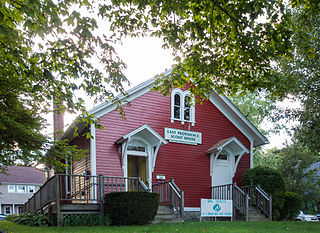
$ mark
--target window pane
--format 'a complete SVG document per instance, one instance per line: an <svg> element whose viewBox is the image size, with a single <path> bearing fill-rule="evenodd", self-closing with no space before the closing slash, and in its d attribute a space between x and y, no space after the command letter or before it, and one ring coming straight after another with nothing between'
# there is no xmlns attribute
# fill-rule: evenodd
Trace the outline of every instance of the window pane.
<svg viewBox="0 0 320 233"><path fill-rule="evenodd" d="M222 160L228 160L228 158L227 154L220 154L217 159Z"/></svg>
<svg viewBox="0 0 320 233"><path fill-rule="evenodd" d="M185 98L184 105L186 108L190 108L190 104L191 100L190 96L186 96Z"/></svg>
<svg viewBox="0 0 320 233"><path fill-rule="evenodd" d="M181 118L180 115L180 107L176 107L175 105L174 110L174 118L176 119L180 119Z"/></svg>
<svg viewBox="0 0 320 233"><path fill-rule="evenodd" d="M35 186L28 186L28 192L30 193L34 193L35 191Z"/></svg>
<svg viewBox="0 0 320 233"><path fill-rule="evenodd" d="M186 96L184 100L184 120L189 121L190 121L190 103L191 99L190 96Z"/></svg>
<svg viewBox="0 0 320 233"><path fill-rule="evenodd" d="M6 206L5 209L5 213L6 215L10 215L11 213L11 206Z"/></svg>
<svg viewBox="0 0 320 233"><path fill-rule="evenodd" d="M190 109L185 109L184 114L184 119L188 121L190 120Z"/></svg>
<svg viewBox="0 0 320 233"><path fill-rule="evenodd" d="M26 193L26 187L23 185L18 185L17 188L17 193Z"/></svg>
<svg viewBox="0 0 320 233"><path fill-rule="evenodd" d="M141 146L133 145L128 145L128 146L127 150L134 151L145 152L145 147Z"/></svg>
<svg viewBox="0 0 320 233"><path fill-rule="evenodd" d="M179 94L175 94L174 99L174 105L177 106L181 106L180 99L180 95Z"/></svg>
<svg viewBox="0 0 320 233"><path fill-rule="evenodd" d="M15 186L13 185L8 185L8 193L15 193Z"/></svg>

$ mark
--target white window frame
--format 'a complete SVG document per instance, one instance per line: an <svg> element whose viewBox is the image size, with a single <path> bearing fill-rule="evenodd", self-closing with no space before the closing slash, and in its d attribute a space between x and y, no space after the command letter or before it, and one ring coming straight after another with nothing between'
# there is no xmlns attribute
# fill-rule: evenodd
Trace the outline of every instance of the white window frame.
<svg viewBox="0 0 320 233"><path fill-rule="evenodd" d="M11 215L12 213L12 206L4 206L4 214L9 215ZM9 214L7 212L7 208L9 208Z"/></svg>
<svg viewBox="0 0 320 233"><path fill-rule="evenodd" d="M195 121L195 103L193 98L191 99L190 108L190 118L189 120L185 120L184 117L185 109L185 97L190 96L191 98L191 95L189 91L188 90L184 91L178 88L176 88L172 90L171 95L171 123L173 123L175 121L181 121L181 124L184 124L185 122L192 123L192 125L193 127L196 122ZM174 115L174 107L175 105L174 98L176 94L179 94L180 96L180 118L175 118Z"/></svg>
<svg viewBox="0 0 320 233"><path fill-rule="evenodd" d="M30 185L29 187L28 185L28 193L35 193L35 186ZM33 192L30 192L31 189L33 189Z"/></svg>
<svg viewBox="0 0 320 233"><path fill-rule="evenodd" d="M15 185L8 185L8 193L15 193L16 191ZM12 187L13 187L13 192L12 189L9 188Z"/></svg>
<svg viewBox="0 0 320 233"><path fill-rule="evenodd" d="M27 193L26 186L27 185L17 185L17 189L16 192L19 193ZM24 188L24 192L19 191L19 186L23 186Z"/></svg>

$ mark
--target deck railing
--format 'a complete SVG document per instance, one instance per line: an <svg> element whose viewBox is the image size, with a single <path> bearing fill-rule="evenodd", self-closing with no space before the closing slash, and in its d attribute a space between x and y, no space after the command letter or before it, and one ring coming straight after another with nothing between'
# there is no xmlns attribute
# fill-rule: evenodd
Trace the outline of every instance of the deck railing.
<svg viewBox="0 0 320 233"><path fill-rule="evenodd" d="M245 192L245 193L249 195L250 199L250 204L255 206L261 211L269 218L272 220L272 198L271 194L270 196L258 185L254 185L250 186L245 186L240 188Z"/></svg>
<svg viewBox="0 0 320 233"><path fill-rule="evenodd" d="M162 204L171 204L173 207L178 213L179 218L183 218L184 204L184 191L180 190L178 186L175 184L174 179L170 180L152 184L152 191L156 193L159 193L159 203Z"/></svg>
<svg viewBox="0 0 320 233"><path fill-rule="evenodd" d="M237 210L242 214L245 216L245 220L248 221L248 216L249 196L244 192L235 184L228 184L224 185L214 186L211 189L212 199L231 200L233 200L233 211L235 215L235 210Z"/></svg>
<svg viewBox="0 0 320 233"><path fill-rule="evenodd" d="M100 204L100 210L103 215L103 199L105 194L108 193L118 191L148 191L147 187L140 178L124 177L98 176L84 175L56 174L55 176L47 180L43 186L26 202L22 209L23 212L43 212L51 203L55 205L56 212L59 214L61 204Z"/></svg>

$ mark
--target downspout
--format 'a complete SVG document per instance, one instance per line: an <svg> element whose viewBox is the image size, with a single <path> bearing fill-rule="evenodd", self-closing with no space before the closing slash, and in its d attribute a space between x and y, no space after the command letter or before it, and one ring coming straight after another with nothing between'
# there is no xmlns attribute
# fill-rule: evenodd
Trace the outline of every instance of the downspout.
<svg viewBox="0 0 320 233"><path fill-rule="evenodd" d="M253 161L254 157L253 148L254 140L250 140L250 168L253 168Z"/></svg>

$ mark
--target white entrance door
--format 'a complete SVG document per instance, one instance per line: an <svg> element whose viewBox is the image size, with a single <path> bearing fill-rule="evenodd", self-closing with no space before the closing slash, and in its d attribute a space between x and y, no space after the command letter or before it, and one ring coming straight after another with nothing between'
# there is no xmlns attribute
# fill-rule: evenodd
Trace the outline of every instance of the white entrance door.
<svg viewBox="0 0 320 233"><path fill-rule="evenodd" d="M220 154L213 165L214 166L213 168L212 185L215 186L229 184L233 183L232 182L232 166L230 155L224 154Z"/></svg>
<svg viewBox="0 0 320 233"><path fill-rule="evenodd" d="M222 185L231 184L232 182L232 165L230 155L226 154L220 154L213 164L212 185L213 186L218 186ZM215 199L223 199L228 200L232 199L232 186L229 185L221 187L212 189L212 198Z"/></svg>

